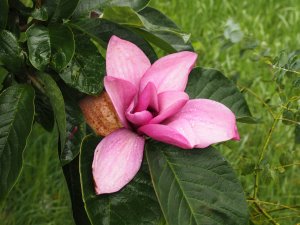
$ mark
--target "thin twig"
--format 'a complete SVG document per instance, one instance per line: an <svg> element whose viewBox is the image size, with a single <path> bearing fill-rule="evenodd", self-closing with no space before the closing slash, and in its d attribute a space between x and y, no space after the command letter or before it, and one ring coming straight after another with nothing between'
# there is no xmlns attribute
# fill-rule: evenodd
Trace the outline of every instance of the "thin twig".
<svg viewBox="0 0 300 225"><path fill-rule="evenodd" d="M300 72L294 70L290 70L282 67L278 67L278 66L272 64L272 66L274 69L278 69L288 72L294 73L300 75Z"/></svg>
<svg viewBox="0 0 300 225"><path fill-rule="evenodd" d="M280 224L276 222L271 215L268 214L256 201L253 202L254 204L257 208L269 221L275 225L279 225Z"/></svg>
<svg viewBox="0 0 300 225"><path fill-rule="evenodd" d="M272 116L274 118L275 118L274 114L271 108L263 99L250 89L246 87L238 85L242 88L252 95L258 100L266 107L268 111Z"/></svg>
<svg viewBox="0 0 300 225"><path fill-rule="evenodd" d="M298 163L288 164L284 165L275 167L272 169L277 169L284 168L297 165L300 165L300 162L296 162Z"/></svg>
<svg viewBox="0 0 300 225"><path fill-rule="evenodd" d="M259 180L259 174L258 167L259 167L261 162L263 158L269 143L273 132L275 128L279 118L281 114L281 111L278 116L275 118L269 131L268 134L267 138L264 144L261 152L260 153L255 172L255 181L254 186L253 199L257 199L258 186Z"/></svg>
<svg viewBox="0 0 300 225"><path fill-rule="evenodd" d="M44 94L47 92L45 90L42 83L40 83L40 81L36 79L36 77L32 75L28 74L27 76L35 87L39 90Z"/></svg>

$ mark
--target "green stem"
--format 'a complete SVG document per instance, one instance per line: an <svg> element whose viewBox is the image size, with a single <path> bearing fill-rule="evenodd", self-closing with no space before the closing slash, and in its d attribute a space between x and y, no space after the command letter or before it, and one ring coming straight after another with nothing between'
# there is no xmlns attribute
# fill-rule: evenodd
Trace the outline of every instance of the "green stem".
<svg viewBox="0 0 300 225"><path fill-rule="evenodd" d="M280 224L276 222L272 217L272 216L267 213L255 200L254 203L254 204L259 211L273 224L275 225L279 225Z"/></svg>
<svg viewBox="0 0 300 225"><path fill-rule="evenodd" d="M269 143L273 132L277 124L279 116L281 115L281 112L280 112L278 117L275 118L269 131L268 134L267 138L264 144L261 152L259 158L256 168L255 173L255 179L254 188L253 199L256 199L257 197L258 188L259 182L259 173L258 169L263 158Z"/></svg>
<svg viewBox="0 0 300 225"><path fill-rule="evenodd" d="M253 96L265 106L270 114L271 114L273 118L275 118L274 114L272 110L268 104L254 92L250 89L246 87L242 86L239 85L239 87L244 89L245 90Z"/></svg>

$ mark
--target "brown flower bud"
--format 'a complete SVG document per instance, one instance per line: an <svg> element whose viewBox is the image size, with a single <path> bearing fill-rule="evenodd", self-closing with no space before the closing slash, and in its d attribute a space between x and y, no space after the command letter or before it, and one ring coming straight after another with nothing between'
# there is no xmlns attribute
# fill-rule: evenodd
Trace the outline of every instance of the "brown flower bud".
<svg viewBox="0 0 300 225"><path fill-rule="evenodd" d="M86 97L82 100L81 100L79 104L84 116L87 123L94 131L97 134L101 136L106 136L117 129L122 127L120 120L108 95L104 90L99 96L90 96Z"/></svg>

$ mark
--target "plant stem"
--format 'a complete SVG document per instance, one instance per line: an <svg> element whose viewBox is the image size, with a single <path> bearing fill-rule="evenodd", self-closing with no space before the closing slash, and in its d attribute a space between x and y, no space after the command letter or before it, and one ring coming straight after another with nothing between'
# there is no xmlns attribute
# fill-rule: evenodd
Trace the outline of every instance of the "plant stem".
<svg viewBox="0 0 300 225"><path fill-rule="evenodd" d="M272 217L272 216L267 213L255 200L254 203L254 204L259 211L270 221L271 221L271 223L275 225L279 225L280 224L276 222Z"/></svg>
<svg viewBox="0 0 300 225"><path fill-rule="evenodd" d="M288 164L280 166L275 167L272 169L277 169L284 168L297 165L300 165L300 162L295 163L289 164Z"/></svg>
<svg viewBox="0 0 300 225"><path fill-rule="evenodd" d="M281 114L281 111L278 116L274 119L271 127L268 133L268 134L267 138L264 144L261 152L259 158L258 162L256 166L255 175L255 181L254 188L253 199L256 199L257 197L258 188L259 182L259 173L258 169L263 158L269 143L273 132L277 124L279 118Z"/></svg>
<svg viewBox="0 0 300 225"><path fill-rule="evenodd" d="M28 74L27 76L34 86L44 94L46 93L42 83L37 79L36 78L35 76Z"/></svg>
<svg viewBox="0 0 300 225"><path fill-rule="evenodd" d="M274 114L272 110L268 104L254 92L250 89L246 87L238 85L242 88L252 95L266 107L268 111L272 116L274 118L275 118Z"/></svg>

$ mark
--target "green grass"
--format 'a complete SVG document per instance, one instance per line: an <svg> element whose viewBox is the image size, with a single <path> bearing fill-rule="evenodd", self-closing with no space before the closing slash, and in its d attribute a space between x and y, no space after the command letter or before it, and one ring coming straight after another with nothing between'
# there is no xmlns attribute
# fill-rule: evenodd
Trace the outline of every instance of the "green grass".
<svg viewBox="0 0 300 225"><path fill-rule="evenodd" d="M253 125L245 124L239 124L239 131L242 138L240 142L231 142L219 147L233 166L240 178L247 196L253 222L260 225L272 224L267 218L257 211L257 205L276 221L284 225L293 225L300 222L300 164L300 147L294 144L293 126L286 126L279 120L269 136L270 130L274 121L270 111L274 114L279 114L283 108L283 104L280 98L277 85L274 81L274 71L266 62L269 56L273 57L279 54L281 50L292 51L300 47L300 2L296 0L265 0L249 1L233 0L229 1L205 0L170 0L166 1L152 0L151 5L161 10L175 21L183 30L192 34L192 41L199 55L198 66L213 67L222 71L229 77L233 78L244 92L253 115L261 120L261 123ZM0 221L5 221L4 225L17 224L72 224L69 197L66 189L66 185L57 159L56 144L52 143L53 134L46 133L39 127L35 127L31 140L25 153L25 165L20 180L11 192L0 213ZM224 37L225 22L230 18L239 25L245 37L239 42L231 45ZM266 141L270 135L261 165L258 191L255 203L250 199L253 195L254 181L253 165L257 163ZM255 49L248 51L242 56L240 51L248 45L253 43L257 45ZM279 158L283 159L284 153L289 157L282 164L296 164L291 166L282 167ZM298 204L298 208L289 208Z"/></svg>
<svg viewBox="0 0 300 225"><path fill-rule="evenodd" d="M24 154L24 165L20 179L9 195L7 199L0 208L0 224L7 225L25 225L29 224L50 225L66 225L73 224L69 195L58 158L57 145L54 140L55 133L48 133L39 125L35 125L32 132Z"/></svg>

